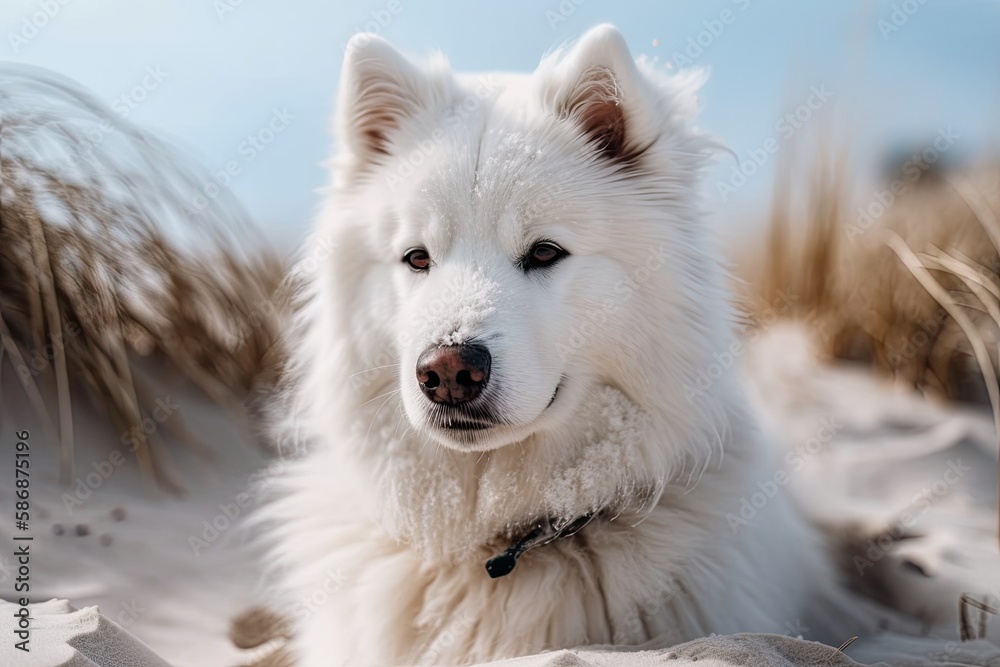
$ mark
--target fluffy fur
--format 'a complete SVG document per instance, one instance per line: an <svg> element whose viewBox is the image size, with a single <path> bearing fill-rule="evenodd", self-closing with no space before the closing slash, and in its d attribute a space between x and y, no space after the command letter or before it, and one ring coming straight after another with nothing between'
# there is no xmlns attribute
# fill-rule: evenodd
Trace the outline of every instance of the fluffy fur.
<svg viewBox="0 0 1000 667"><path fill-rule="evenodd" d="M588 644L670 644L714 633L810 628L808 638L839 643L855 630L830 568L817 537L778 493L751 524L735 530L727 519L772 471L760 431L746 406L737 371L728 371L702 391L697 380L736 340L721 263L699 218L697 178L715 146L693 126L698 76L665 77L634 61L617 29L601 25L527 75L457 75L441 59L414 65L376 36L357 35L346 50L336 129L339 140L329 192L302 265L305 279L285 394L273 407L276 439L297 452L274 482L276 498L267 511L282 588L292 604L296 664L308 667L339 665L464 664ZM413 371L422 350L472 340L488 345L494 361L486 401L500 423L488 431L454 432L435 421ZM593 511L600 514L576 536L530 550L509 576L490 580L483 566L540 518L572 519ZM551 239L571 254L550 269L526 273L516 262L534 242ZM434 263L428 273L414 273L400 258L417 245L426 248Z"/></svg>

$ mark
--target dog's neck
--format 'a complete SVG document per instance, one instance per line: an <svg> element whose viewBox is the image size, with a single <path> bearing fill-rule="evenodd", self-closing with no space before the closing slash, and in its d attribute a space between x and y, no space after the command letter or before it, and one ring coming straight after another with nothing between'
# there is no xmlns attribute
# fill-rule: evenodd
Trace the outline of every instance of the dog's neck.
<svg viewBox="0 0 1000 667"><path fill-rule="evenodd" d="M549 519L541 519L535 522L528 531L501 554L492 558L486 562L486 572L492 578L502 577L512 572L518 559L528 550L542 547L557 540L570 538L585 528L594 518L597 513L589 513L576 518L568 523L557 520Z"/></svg>
<svg viewBox="0 0 1000 667"><path fill-rule="evenodd" d="M616 390L605 388L596 391L569 428L485 453L452 451L431 443L421 435L394 436L394 422L374 426L371 437L379 439L380 451L366 460L377 485L382 524L392 537L411 544L429 559L486 558L553 539L568 526L599 513L640 517L654 505L664 485L685 477L677 454L669 450L669 443L650 443L664 434L653 428L651 417ZM541 533L531 534L541 525Z"/></svg>

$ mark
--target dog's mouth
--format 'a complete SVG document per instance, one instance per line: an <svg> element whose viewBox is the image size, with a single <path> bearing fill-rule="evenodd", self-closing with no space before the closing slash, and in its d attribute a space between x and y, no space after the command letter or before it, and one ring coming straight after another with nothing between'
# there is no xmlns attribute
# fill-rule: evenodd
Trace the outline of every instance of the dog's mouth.
<svg viewBox="0 0 1000 667"><path fill-rule="evenodd" d="M459 420L447 420L441 423L441 428L448 430L463 431L472 431L489 429L497 424L491 423L477 421Z"/></svg>
<svg viewBox="0 0 1000 667"><path fill-rule="evenodd" d="M561 387L566 377L562 377L557 385L547 405L546 404L546 409L552 406L555 401Z"/></svg>
<svg viewBox="0 0 1000 667"><path fill-rule="evenodd" d="M491 578L497 578L508 575L515 567L518 558L530 549L546 545L560 539L571 537L581 530L592 521L597 513L591 512L567 522L548 518L534 522L521 538L517 540L506 550L501 554L487 561L486 566L487 572Z"/></svg>
<svg viewBox="0 0 1000 667"><path fill-rule="evenodd" d="M454 408L443 409L434 416L433 421L437 427L447 431L462 432L483 431L506 424L503 420L494 415L487 409L480 407L474 416L467 413L464 408ZM546 406L546 411L555 401L566 377L562 377Z"/></svg>
<svg viewBox="0 0 1000 667"><path fill-rule="evenodd" d="M441 406L436 408L431 415L431 421L435 427L446 431L459 432L470 432L486 430L501 425L503 421L489 409L488 402L474 407L466 406Z"/></svg>

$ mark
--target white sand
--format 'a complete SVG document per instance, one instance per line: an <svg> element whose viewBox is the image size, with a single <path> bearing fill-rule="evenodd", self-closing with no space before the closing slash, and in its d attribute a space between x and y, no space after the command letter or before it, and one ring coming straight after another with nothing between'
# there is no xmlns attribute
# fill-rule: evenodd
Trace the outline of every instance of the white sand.
<svg viewBox="0 0 1000 667"><path fill-rule="evenodd" d="M264 461L238 426L196 394L164 390L159 396L177 399L181 406L159 429L180 418L217 453L213 462L187 454L174 456L188 491L181 499L153 491L138 472L131 455L78 506L67 509L57 479L57 455L27 405L8 364L0 380L0 507L12 507L13 432L28 429L32 432L32 600L38 603L51 598L68 599L78 614L56 604L43 615L50 633L130 633L173 666L235 666L245 657L228 643L226 632L231 617L260 598L256 563L238 525L257 499L248 480ZM957 590L972 593L981 599L1000 600L1000 561L996 538L996 435L987 413L934 404L877 381L856 369L819 367L796 332L782 328L767 333L745 358L775 432L788 434L787 445L799 452L805 463L778 492L800 495L811 513L838 523L853 518L874 525L891 520L894 511L910 506L914 518L906 528L926 535L872 555L888 575L889 593L898 606L925 619L927 626L951 632L958 620ZM674 665L735 665L856 664L827 647L776 636L713 637L657 652L563 651L497 665L648 665L668 660ZM846 652L860 663L1000 665L1000 652L986 644L963 644L886 636L861 640ZM76 404L78 437L77 474L83 480L106 462L113 448L126 452L119 439L80 399ZM73 662L53 648L53 662L18 662L23 656L10 654L7 607L0 610L0 664L116 664L111 662ZM240 493L249 493L234 523L196 555L190 537L203 537L204 521L226 523ZM5 546L0 554L0 597L12 600L13 564ZM944 491L925 507L913 498L936 483ZM957 460L965 469L954 485L941 480ZM0 541L9 546L12 520L0 520ZM1000 638L1000 619L989 619L988 637ZM72 620L72 631L57 631L61 617ZM111 515L117 507L127 510L123 521ZM112 623L101 625L93 605ZM791 628L788 633L808 635L808 628ZM87 535L76 535L76 526L86 526Z"/></svg>
<svg viewBox="0 0 1000 667"><path fill-rule="evenodd" d="M13 453L13 432L30 429L32 445L31 532L33 536L31 569L32 601L65 598L76 608L98 605L104 616L140 638L172 665L233 665L239 654L226 639L230 618L250 604L257 590L258 572L237 521L197 554L189 543L190 536L202 537L203 521L226 520L219 504L232 504L237 494L249 491L248 480L264 459L231 422L200 395L165 392L157 395L179 400L180 408L157 428L160 435L172 420L182 419L217 454L212 462L187 454L175 456L176 467L183 472L187 493L180 498L153 490L136 468L134 456L88 407L82 396L74 404L78 430L77 476L84 481L83 494L90 489L86 480L100 481L90 496L67 508L63 493L75 499L76 483L68 490L58 486L57 448L44 440L42 428L21 395L8 365L2 376L3 409L0 425L0 507L12 509ZM12 511L0 523L0 541L4 546L0 560L0 597L12 600L10 545ZM127 463L114 468L110 451L122 452ZM96 470L110 464L114 471L105 481ZM125 508L124 520L115 520L113 510ZM76 535L77 526L86 526L87 536ZM54 526L61 526L63 535L54 534Z"/></svg>

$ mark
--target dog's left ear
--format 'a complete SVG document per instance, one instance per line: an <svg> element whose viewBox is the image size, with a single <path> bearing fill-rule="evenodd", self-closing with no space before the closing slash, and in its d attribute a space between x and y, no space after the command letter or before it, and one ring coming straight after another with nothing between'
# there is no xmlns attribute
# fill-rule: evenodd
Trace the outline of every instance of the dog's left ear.
<svg viewBox="0 0 1000 667"><path fill-rule="evenodd" d="M594 28L587 32L557 65L547 90L547 103L560 119L575 123L586 140L601 157L614 162L627 162L655 137L655 132L646 119L646 106L648 102L640 74L621 33L613 26L605 24Z"/></svg>
<svg viewBox="0 0 1000 667"><path fill-rule="evenodd" d="M425 70L415 65L383 39L374 34L360 33L353 36L347 44L338 99L337 132L344 148L348 149L361 167L393 152L395 134L404 123L438 102L442 94L438 73Z"/></svg>

